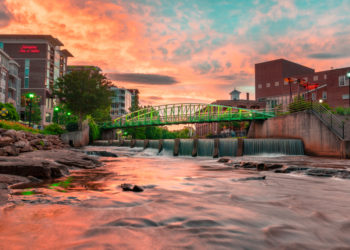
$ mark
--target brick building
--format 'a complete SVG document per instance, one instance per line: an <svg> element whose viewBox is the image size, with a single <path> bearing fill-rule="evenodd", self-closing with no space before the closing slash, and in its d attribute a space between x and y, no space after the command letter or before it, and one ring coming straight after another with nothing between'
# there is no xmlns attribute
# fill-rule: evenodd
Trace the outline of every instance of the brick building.
<svg viewBox="0 0 350 250"><path fill-rule="evenodd" d="M29 92L32 92L41 97L41 101L40 105L42 118L42 124L45 125L51 122L53 114L53 109L55 102L50 89L53 85L55 80L66 73L67 58L72 56L69 51L60 49L63 43L50 35L28 35L6 34L0 34L0 45L8 55L14 59L20 66L19 72L19 76L21 80L21 89L22 95ZM21 118L24 119L24 112L21 112Z"/></svg>
<svg viewBox="0 0 350 250"><path fill-rule="evenodd" d="M244 132L244 127L236 128L228 126L222 126L216 122L212 123L199 123L195 125L196 129L196 136L203 137L209 135L231 134L232 131L236 131L231 135L237 135L242 136ZM239 108L254 109L264 109L267 103L263 101L249 100L249 93L246 93L246 100L240 99L239 97L241 92L237 90L233 90L230 94L232 100L217 100L211 104L214 104Z"/></svg>
<svg viewBox="0 0 350 250"><path fill-rule="evenodd" d="M337 69L333 69L319 72L315 72L315 70L299 64L283 59L278 59L271 61L255 64L255 81L256 99L262 101L266 101L268 107L273 107L280 104L285 105L289 103L298 93L306 99L317 101L321 100L327 103L332 107L342 106L346 107L350 107L349 92L349 79L346 78L346 74L350 69L350 67ZM299 85L296 81L290 84L283 80L288 77L299 79L303 79L310 84L316 83L319 84L317 88L313 90L307 90Z"/></svg>

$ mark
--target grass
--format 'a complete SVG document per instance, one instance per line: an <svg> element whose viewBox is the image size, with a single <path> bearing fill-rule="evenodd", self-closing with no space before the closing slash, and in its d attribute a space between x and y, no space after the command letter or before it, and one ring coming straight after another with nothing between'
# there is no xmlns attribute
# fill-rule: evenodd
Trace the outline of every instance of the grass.
<svg viewBox="0 0 350 250"><path fill-rule="evenodd" d="M13 129L19 131L25 131L30 132L34 134L39 134L39 133L43 134L44 132L38 129L35 129L23 124L22 124L19 122L14 121L0 120L0 128L9 129Z"/></svg>

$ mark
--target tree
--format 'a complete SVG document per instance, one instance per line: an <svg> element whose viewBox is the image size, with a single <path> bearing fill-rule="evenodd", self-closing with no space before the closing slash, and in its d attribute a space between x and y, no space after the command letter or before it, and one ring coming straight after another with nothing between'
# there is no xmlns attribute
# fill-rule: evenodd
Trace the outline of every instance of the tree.
<svg viewBox="0 0 350 250"><path fill-rule="evenodd" d="M54 86L53 92L58 98L61 104L65 105L65 107L78 117L79 128L82 128L82 123L86 116L90 115L99 110L107 109L111 104L112 91L110 91L111 83L106 77L105 75L96 70L82 70L80 71L72 71L71 73L67 74L62 77L57 79Z"/></svg>
<svg viewBox="0 0 350 250"><path fill-rule="evenodd" d="M33 94L33 97L29 98L28 93L25 94L23 94L21 99L22 105L23 106L25 106L25 120L34 123L40 123L41 119L41 113L40 104L41 100L40 96Z"/></svg>

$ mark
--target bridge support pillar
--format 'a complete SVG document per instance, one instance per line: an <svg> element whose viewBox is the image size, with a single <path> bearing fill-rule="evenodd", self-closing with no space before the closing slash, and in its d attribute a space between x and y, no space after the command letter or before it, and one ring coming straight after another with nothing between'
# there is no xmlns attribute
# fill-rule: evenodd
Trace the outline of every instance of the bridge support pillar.
<svg viewBox="0 0 350 250"><path fill-rule="evenodd" d="M106 140L111 141L116 139L116 129L109 129L107 130L103 130L101 134L101 138L102 140Z"/></svg>
<svg viewBox="0 0 350 250"><path fill-rule="evenodd" d="M149 140L147 139L145 139L144 142L144 149L148 148L149 144Z"/></svg>
<svg viewBox="0 0 350 250"><path fill-rule="evenodd" d="M198 139L193 139L193 144L192 157L196 157L198 153Z"/></svg>
<svg viewBox="0 0 350 250"><path fill-rule="evenodd" d="M163 139L160 139L158 143L158 153L160 153L163 149Z"/></svg>
<svg viewBox="0 0 350 250"><path fill-rule="evenodd" d="M174 149L173 154L174 156L178 156L179 152L180 143L180 139L176 138L178 139L175 139L174 144Z"/></svg>
<svg viewBox="0 0 350 250"><path fill-rule="evenodd" d="M244 150L244 142L243 138L238 138L237 141L237 155L235 156L243 156Z"/></svg>
<svg viewBox="0 0 350 250"><path fill-rule="evenodd" d="M214 141L213 157L214 158L218 158L219 154L219 138L215 138Z"/></svg>

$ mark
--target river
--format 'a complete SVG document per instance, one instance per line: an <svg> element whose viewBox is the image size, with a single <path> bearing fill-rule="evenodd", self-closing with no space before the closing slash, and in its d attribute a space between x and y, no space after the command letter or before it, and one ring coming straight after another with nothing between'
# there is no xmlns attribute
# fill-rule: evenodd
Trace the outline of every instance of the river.
<svg viewBox="0 0 350 250"><path fill-rule="evenodd" d="M0 209L0 249L343 249L350 246L350 179L313 177L297 172L286 174L262 171L235 169L208 157L174 157L169 154L157 155L155 149L108 147L87 147L91 150L107 150L118 154L119 158L101 157L105 165L99 169L73 171L72 176L25 190L12 190L12 195L9 203ZM302 156L265 155L236 157L236 161L253 161L276 162L306 166L330 166L350 169L350 160L325 159ZM119 185L124 183L136 184L144 187L144 192L123 192ZM246 179L246 177L267 176L262 180Z"/></svg>

